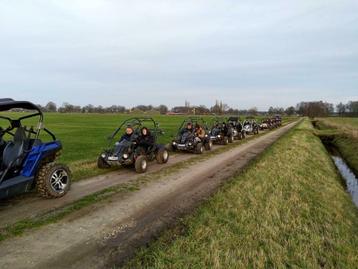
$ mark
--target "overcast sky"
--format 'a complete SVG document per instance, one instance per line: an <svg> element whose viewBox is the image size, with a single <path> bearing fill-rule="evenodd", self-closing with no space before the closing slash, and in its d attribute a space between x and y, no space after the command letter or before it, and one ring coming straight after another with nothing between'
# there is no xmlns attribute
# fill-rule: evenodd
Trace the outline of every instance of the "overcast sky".
<svg viewBox="0 0 358 269"><path fill-rule="evenodd" d="M358 0L249 0L217 0L137 1L45 0L0 0L0 97L11 97L43 104L50 100L60 104L67 102L80 105L92 104L99 105L119 104L129 106L140 104L166 104L170 106L183 104L186 99L193 104L212 105L217 98L236 108L248 108L254 106L266 110L270 105L287 107L303 100L324 100L335 103L358 98Z"/></svg>

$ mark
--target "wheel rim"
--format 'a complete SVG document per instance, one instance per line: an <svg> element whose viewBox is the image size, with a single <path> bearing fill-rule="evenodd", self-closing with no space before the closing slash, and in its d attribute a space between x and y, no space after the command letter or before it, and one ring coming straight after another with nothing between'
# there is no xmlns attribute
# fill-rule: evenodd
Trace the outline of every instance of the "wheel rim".
<svg viewBox="0 0 358 269"><path fill-rule="evenodd" d="M51 187L54 191L58 192L62 192L66 189L68 182L68 174L66 170L64 169L58 169L54 171L51 176Z"/></svg>
<svg viewBox="0 0 358 269"><path fill-rule="evenodd" d="M168 152L165 150L163 153L163 159L165 162L168 158Z"/></svg>
<svg viewBox="0 0 358 269"><path fill-rule="evenodd" d="M142 171L143 170L145 170L147 166L147 164L146 160L143 160L141 164Z"/></svg>

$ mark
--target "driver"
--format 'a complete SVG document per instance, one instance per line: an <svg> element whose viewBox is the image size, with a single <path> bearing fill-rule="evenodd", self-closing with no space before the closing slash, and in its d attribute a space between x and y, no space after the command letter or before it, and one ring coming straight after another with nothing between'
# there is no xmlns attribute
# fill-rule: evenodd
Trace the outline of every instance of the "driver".
<svg viewBox="0 0 358 269"><path fill-rule="evenodd" d="M137 145L140 150L144 150L146 153L150 147L154 146L155 142L155 138L154 137L151 133L149 129L147 127L143 127L141 130L140 134L136 140Z"/></svg>
<svg viewBox="0 0 358 269"><path fill-rule="evenodd" d="M183 135L185 133L193 133L193 125L190 121L189 124L188 122L185 128L181 130L181 135Z"/></svg>
<svg viewBox="0 0 358 269"><path fill-rule="evenodd" d="M119 141L115 143L115 148L114 152L116 156L117 155L120 153L121 149L125 142L130 142L133 138L134 131L132 127L131 126L127 126L127 127L124 134L121 137Z"/></svg>
<svg viewBox="0 0 358 269"><path fill-rule="evenodd" d="M119 143L123 142L124 141L131 141L131 140L133 136L134 131L132 127L131 126L127 126L127 127L125 131L125 135L124 133L118 142Z"/></svg>

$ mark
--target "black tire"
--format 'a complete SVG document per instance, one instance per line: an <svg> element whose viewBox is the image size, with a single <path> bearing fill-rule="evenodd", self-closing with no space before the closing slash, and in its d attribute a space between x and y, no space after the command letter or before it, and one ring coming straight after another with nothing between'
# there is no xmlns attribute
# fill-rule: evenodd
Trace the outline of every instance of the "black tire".
<svg viewBox="0 0 358 269"><path fill-rule="evenodd" d="M204 151L204 147L202 143L198 143L195 148L195 153L198 154L202 154Z"/></svg>
<svg viewBox="0 0 358 269"><path fill-rule="evenodd" d="M60 164L54 163L56 162L53 162L42 165L39 170L36 179L36 187L37 191L42 197L49 198L58 198L63 196L70 190L71 182L71 173L69 169L66 165Z"/></svg>
<svg viewBox="0 0 358 269"><path fill-rule="evenodd" d="M97 160L97 167L100 169L105 169L110 167L110 166L100 155Z"/></svg>
<svg viewBox="0 0 358 269"><path fill-rule="evenodd" d="M145 156L142 155L138 157L135 162L135 171L138 173L145 173L147 170L148 163L147 160Z"/></svg>
<svg viewBox="0 0 358 269"><path fill-rule="evenodd" d="M223 143L222 141L223 145L228 145L229 141L229 139L226 135L223 139Z"/></svg>
<svg viewBox="0 0 358 269"><path fill-rule="evenodd" d="M162 148L158 150L156 154L156 159L159 164L163 164L168 162L169 158L169 153L167 149L163 148Z"/></svg>
<svg viewBox="0 0 358 269"><path fill-rule="evenodd" d="M210 151L212 149L213 143L210 139L206 144L205 142L205 150Z"/></svg>

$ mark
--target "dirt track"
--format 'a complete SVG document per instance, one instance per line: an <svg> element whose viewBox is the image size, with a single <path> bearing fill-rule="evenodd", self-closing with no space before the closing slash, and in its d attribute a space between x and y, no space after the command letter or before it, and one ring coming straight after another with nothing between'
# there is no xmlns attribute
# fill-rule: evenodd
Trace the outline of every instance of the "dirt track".
<svg viewBox="0 0 358 269"><path fill-rule="evenodd" d="M115 195L109 202L97 204L87 209L82 210L57 223L46 226L27 235L4 241L0 245L0 268L101 268L116 264L121 264L139 246L144 244L178 217L190 211L201 201L209 196L224 181L239 170L296 124L292 123L286 126L250 141L240 146L214 156L195 165L189 174L186 168L173 175L151 183L139 191L125 195Z"/></svg>

